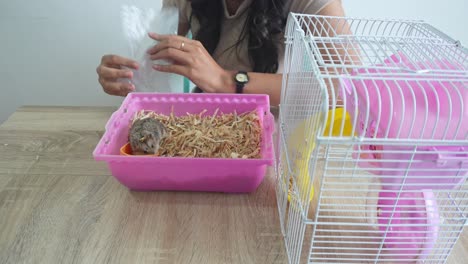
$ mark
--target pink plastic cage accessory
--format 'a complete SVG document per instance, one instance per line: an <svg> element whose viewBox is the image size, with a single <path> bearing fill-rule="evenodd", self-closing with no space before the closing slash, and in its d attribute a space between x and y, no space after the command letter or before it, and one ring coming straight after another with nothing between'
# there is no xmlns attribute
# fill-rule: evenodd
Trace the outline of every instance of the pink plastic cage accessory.
<svg viewBox="0 0 468 264"><path fill-rule="evenodd" d="M99 161L105 161L108 165L111 174L121 183L132 190L147 191L163 190L172 191L198 191L239 193L251 192L257 189L266 174L267 167L273 165L274 159L273 155L272 136L274 128L274 119L269 110L269 97L265 95L209 94L166 94L144 93L132 93L127 96L118 110L114 112L106 125L106 131L93 152L94 158ZM175 116L198 113L207 110L206 115L213 115L218 108L218 114L236 112L240 114L251 111L257 110L262 129L261 140L261 159L187 158L175 157L120 156L120 148L127 142L129 125L135 113L141 110L146 110L169 115L173 109Z"/></svg>
<svg viewBox="0 0 468 264"><path fill-rule="evenodd" d="M415 152L402 150L398 153L393 151L388 151L382 152L379 173L381 182L386 185L387 189L399 190L402 185L404 190L437 189L441 190L457 188L465 182L468 175L468 147L444 146L436 147L428 146L424 147L420 146ZM405 178L405 171L409 174ZM402 149L400 146L393 149Z"/></svg>
<svg viewBox="0 0 468 264"><path fill-rule="evenodd" d="M359 156L359 160L358 164L369 172L379 176L380 182L389 190L397 190L401 189L406 190L437 189L441 190L450 189L455 189L462 185L466 180L468 176L468 146L418 146L414 150L410 150L402 146L393 146L393 150L384 150L381 146L377 145L375 149L371 144L369 151L362 150L360 154L356 152L355 159Z"/></svg>
<svg viewBox="0 0 468 264"><path fill-rule="evenodd" d="M381 191L379 194L378 209L378 220L379 228L384 238L383 244L386 249L390 249L392 254L394 254L393 258L408 259L418 258L422 260L431 254L438 237L439 215L435 197L432 191L426 190L421 192L405 192L401 193L397 203L397 193Z"/></svg>
<svg viewBox="0 0 468 264"><path fill-rule="evenodd" d="M352 118L357 117L357 124L356 129L359 135L369 138L386 138L436 140L465 140L468 136L468 80L463 73L463 66L446 60L439 60L420 62L414 62L400 52L386 59L383 64L377 65L371 69L361 68L353 72L351 76L363 78L341 78L342 89L341 94L345 100L346 107ZM468 146L450 147L441 146L419 147L415 150L409 145L379 145L361 144L357 152L353 153L353 158L358 159L361 167L368 168L370 172L378 175L397 176L384 178L384 182L397 184L402 182L407 166L412 164L408 172L410 185L405 185L405 189L417 189L426 188L438 189L455 188L464 182L468 174L468 166L466 161L468 157ZM445 155L438 155L433 151L444 151L448 149L456 151ZM411 162L413 155L416 162Z"/></svg>
<svg viewBox="0 0 468 264"><path fill-rule="evenodd" d="M343 87L341 91L349 105L347 109L352 116L357 115L359 120L358 133L372 138L376 136L371 129L372 125L378 127L379 136L390 138L431 139L453 139L464 140L468 135L468 76L455 75L438 79L436 74L427 71L419 70L420 74L412 76L401 72L390 71L386 68L380 70L378 66L397 67L404 69L414 69L414 65L403 54L399 53L386 60L384 65L378 65L373 69L358 69L353 72L352 77L361 76L365 79L350 79L345 77L341 79ZM446 68L453 69L457 66L444 61L435 61L436 66L447 65ZM419 63L425 65L429 63Z"/></svg>

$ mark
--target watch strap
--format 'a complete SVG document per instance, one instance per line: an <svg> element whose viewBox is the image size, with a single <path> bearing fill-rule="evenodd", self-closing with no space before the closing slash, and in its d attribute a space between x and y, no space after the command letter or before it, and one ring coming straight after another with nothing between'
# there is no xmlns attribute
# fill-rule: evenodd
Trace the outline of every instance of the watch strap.
<svg viewBox="0 0 468 264"><path fill-rule="evenodd" d="M238 94L242 94L243 92L244 84L236 82L236 93Z"/></svg>
<svg viewBox="0 0 468 264"><path fill-rule="evenodd" d="M245 86L245 83L240 82L239 83L235 77L236 89L236 93L241 94L242 94ZM239 74L243 74L247 75L247 72L245 71L237 71L239 72L235 75Z"/></svg>

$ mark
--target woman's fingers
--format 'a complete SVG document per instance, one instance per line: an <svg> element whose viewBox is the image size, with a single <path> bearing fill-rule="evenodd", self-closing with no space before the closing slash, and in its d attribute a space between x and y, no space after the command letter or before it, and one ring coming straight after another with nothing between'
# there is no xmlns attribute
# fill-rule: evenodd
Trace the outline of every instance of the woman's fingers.
<svg viewBox="0 0 468 264"><path fill-rule="evenodd" d="M102 86L104 91L108 94L112 95L125 96L130 92L134 91L135 90L134 86L130 83L111 81L105 79L99 78L99 81Z"/></svg>
<svg viewBox="0 0 468 264"><path fill-rule="evenodd" d="M138 64L136 61L123 57L116 55L106 55L102 57L102 59L101 64L104 65L114 66L120 68L121 66L125 66L134 69L138 69Z"/></svg>
<svg viewBox="0 0 468 264"><path fill-rule="evenodd" d="M195 41L181 36L173 35L158 35L154 33L149 33L150 37L154 39L159 41L158 45L156 45L147 51L149 53L148 54L152 55L161 51L162 50L169 48L173 48L179 50L189 52L193 51L193 47L197 45L198 41Z"/></svg>
<svg viewBox="0 0 468 264"><path fill-rule="evenodd" d="M173 61L179 64L183 64L185 65L190 64L191 60L191 58L190 54L188 54L182 51L172 48L169 48L162 50L159 52L150 56L151 60L162 60L160 59Z"/></svg>
<svg viewBox="0 0 468 264"><path fill-rule="evenodd" d="M186 42L177 42L174 40L166 40L159 43L150 49L149 49L147 53L151 55L157 54L159 52L166 49L175 49L184 52L190 52L193 50L191 44Z"/></svg>
<svg viewBox="0 0 468 264"><path fill-rule="evenodd" d="M123 78L133 78L133 71L126 69L122 69L122 67L125 67L133 69L138 69L138 63L130 59L116 55L104 55L101 60L101 64L95 69L98 75L98 80L102 87L104 91L108 94L113 95L126 96L130 92L135 90L134 84L123 82L119 82L118 79Z"/></svg>
<svg viewBox="0 0 468 264"><path fill-rule="evenodd" d="M195 42L195 41L185 37L177 35L165 35L157 34L152 32L148 34L149 37L157 41L163 41L169 39L178 41L179 43L183 41L187 42L185 43L190 43Z"/></svg>
<svg viewBox="0 0 468 264"><path fill-rule="evenodd" d="M110 80L114 80L120 78L131 78L134 76L133 75L132 71L128 70L119 69L101 66L97 68L97 72L100 77L104 79Z"/></svg>
<svg viewBox="0 0 468 264"><path fill-rule="evenodd" d="M167 65L154 65L153 68L158 71L163 72L178 74L186 77L199 87L204 87L204 90L213 92L227 90L223 86L223 79L221 77L225 71L219 66L199 41L191 40L184 37L172 35L158 35L150 32L150 37L160 42L148 51L152 60L164 59L173 61L175 64Z"/></svg>

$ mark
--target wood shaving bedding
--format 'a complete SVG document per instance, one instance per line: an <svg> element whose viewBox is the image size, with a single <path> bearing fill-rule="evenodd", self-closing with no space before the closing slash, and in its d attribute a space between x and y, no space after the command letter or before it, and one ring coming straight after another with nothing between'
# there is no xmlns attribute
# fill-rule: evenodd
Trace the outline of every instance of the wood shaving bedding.
<svg viewBox="0 0 468 264"><path fill-rule="evenodd" d="M180 157L221 158L231 158L254 159L260 158L261 128L258 115L256 110L242 114L232 113L227 114L219 113L218 108L213 115L204 115L207 111L205 110L197 114L188 114L177 117L174 115L172 110L170 115L165 115L143 110L136 113L133 122L138 119L150 118L154 118L160 121L166 128L169 136L162 140L160 147L158 156L169 157Z"/></svg>

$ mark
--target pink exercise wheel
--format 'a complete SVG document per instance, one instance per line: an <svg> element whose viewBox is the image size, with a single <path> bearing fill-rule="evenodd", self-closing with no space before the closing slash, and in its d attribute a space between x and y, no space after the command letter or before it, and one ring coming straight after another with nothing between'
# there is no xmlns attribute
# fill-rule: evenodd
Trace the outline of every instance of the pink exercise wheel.
<svg viewBox="0 0 468 264"><path fill-rule="evenodd" d="M457 63L444 60L424 61L414 61L401 51L386 59L383 63L371 68L361 68L342 78L340 92L359 136L368 139L411 139L415 142L430 140L465 140L468 133L468 79L465 75L453 74L441 79L435 72L451 70L465 72L464 66ZM414 150L414 144L402 141L399 145L367 142L355 145L353 155L359 166L376 175L382 176L382 183L397 190L404 181L404 190L443 189L456 189L468 179L468 145L423 145ZM420 70L419 74L408 75L401 69Z"/></svg>
<svg viewBox="0 0 468 264"><path fill-rule="evenodd" d="M426 191L410 192L401 193L395 208L395 204L397 200L397 193L381 191L379 194L378 209L378 221L380 233L385 237L383 242L384 246L383 252L392 259L398 259L407 262L423 260L429 256L437 240L439 228L439 215L435 198L433 192L425 190Z"/></svg>

